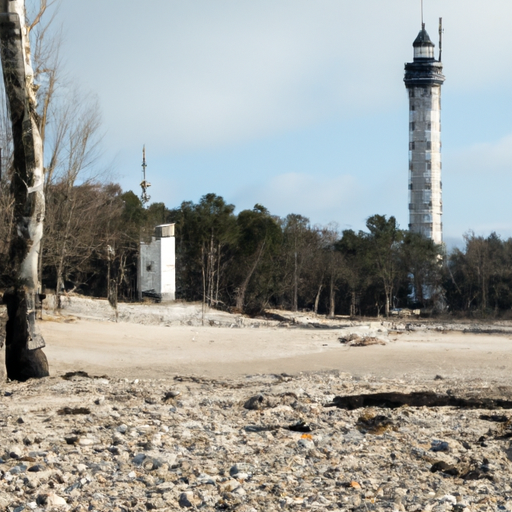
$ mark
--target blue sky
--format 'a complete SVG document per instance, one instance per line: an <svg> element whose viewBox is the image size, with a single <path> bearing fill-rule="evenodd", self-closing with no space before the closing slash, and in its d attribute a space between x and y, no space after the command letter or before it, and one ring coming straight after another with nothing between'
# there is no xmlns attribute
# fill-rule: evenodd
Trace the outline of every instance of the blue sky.
<svg viewBox="0 0 512 512"><path fill-rule="evenodd" d="M316 224L337 223L341 229L363 229L366 218L376 213L396 216L402 228L408 225L408 101L403 81L404 63L412 59L412 43L420 29L420 0L146 0L142 3L123 0L62 0L56 21L66 34L61 55L72 79L98 96L103 116L105 166L114 161L115 178L126 189L140 193L142 146L146 143L150 196L172 208L213 191L237 206L237 211L262 203L274 214L300 213ZM509 202L512 178L512 3L508 0L478 2L471 0L425 0L425 26L437 47L438 17L444 21L443 60L446 79L442 92L444 236L449 245L469 230L484 236L495 230L504 237L512 236L512 209Z"/></svg>

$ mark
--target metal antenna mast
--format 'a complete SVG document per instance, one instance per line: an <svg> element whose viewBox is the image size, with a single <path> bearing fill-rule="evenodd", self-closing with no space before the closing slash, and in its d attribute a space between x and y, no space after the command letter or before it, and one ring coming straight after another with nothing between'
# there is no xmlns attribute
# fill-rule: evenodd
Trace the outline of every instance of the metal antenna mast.
<svg viewBox="0 0 512 512"><path fill-rule="evenodd" d="M147 204L150 199L150 197L147 193L147 189L152 185L146 180L146 168L147 166L146 161L146 157L145 144L143 147L143 154L142 171L143 179L140 185L142 190L141 197L141 201L143 205Z"/></svg>
<svg viewBox="0 0 512 512"><path fill-rule="evenodd" d="M424 19L424 13L423 4L423 0L421 0L421 25L423 30L425 28Z"/></svg>
<svg viewBox="0 0 512 512"><path fill-rule="evenodd" d="M443 29L442 22L442 17L440 17L439 20L439 62L441 62L442 52L442 35L444 31Z"/></svg>

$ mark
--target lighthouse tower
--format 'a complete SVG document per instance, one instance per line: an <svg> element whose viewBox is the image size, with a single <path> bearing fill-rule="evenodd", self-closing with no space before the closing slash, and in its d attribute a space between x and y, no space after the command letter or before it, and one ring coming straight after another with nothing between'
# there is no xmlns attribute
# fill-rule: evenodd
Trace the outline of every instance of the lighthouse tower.
<svg viewBox="0 0 512 512"><path fill-rule="evenodd" d="M441 163L441 87L445 79L442 73L441 52L437 61L434 56L434 45L425 29L425 23L413 44L414 58L413 62L405 64L405 76L404 80L409 96L409 229L431 239L438 244L442 244L442 200ZM440 19L440 36L442 31Z"/></svg>

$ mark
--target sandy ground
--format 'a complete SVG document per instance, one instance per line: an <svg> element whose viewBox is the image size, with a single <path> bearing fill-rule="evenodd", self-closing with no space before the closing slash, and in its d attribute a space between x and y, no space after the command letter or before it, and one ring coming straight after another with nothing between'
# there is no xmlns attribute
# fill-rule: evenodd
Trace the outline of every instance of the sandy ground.
<svg viewBox="0 0 512 512"><path fill-rule="evenodd" d="M338 341L340 329L309 329L272 327L244 328L211 327L174 325L166 326L73 319L47 319L39 324L47 345L45 351L50 362L52 375L59 375L68 371L83 370L95 375L104 374L114 377L141 378L166 378L178 375L192 375L216 378L233 378L254 374L310 372L324 370L338 370L359 377L370 375L380 378L429 379L438 376L484 382L509 382L512 369L512 334L479 334L455 332L406 332L389 335L390 342L384 346L348 347Z"/></svg>

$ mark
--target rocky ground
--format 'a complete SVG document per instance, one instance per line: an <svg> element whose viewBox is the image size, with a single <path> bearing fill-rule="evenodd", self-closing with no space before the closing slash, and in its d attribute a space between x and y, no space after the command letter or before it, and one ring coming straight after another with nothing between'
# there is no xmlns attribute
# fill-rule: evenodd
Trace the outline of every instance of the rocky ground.
<svg viewBox="0 0 512 512"><path fill-rule="evenodd" d="M512 510L511 462L512 458L512 390L508 377L511 323L442 324L404 319L364 324L345 318L326 320L306 314L273 312L265 319L252 319L211 311L204 314L199 305L123 305L118 312L118 325L106 302L67 297L59 322L50 320L45 324L49 334L47 350L52 356L53 377L25 383L7 382L0 393L0 512L95 511L127 512L193 510L250 512L288 510L466 512ZM137 337L135 322L148 326L148 336L134 345L143 349L132 354L150 369L165 355L149 341L168 325L171 338L162 337L162 346L181 345L196 362L198 350L249 352L251 346L264 347L263 334L298 355L297 338L311 331L304 343L321 345L334 367L341 368L343 359L349 361L350 374L339 371L294 371L284 375L278 353L261 374L235 372L227 373L172 373L165 379L129 379L104 361L112 375L95 376L75 371L65 376L66 369L81 370L90 356L83 350L93 344L93 323L102 320L105 332L128 332ZM467 399L465 406L402 406L392 409L376 405L347 410L334 404L359 403L338 398L384 392L415 393L434 392L451 404L456 398ZM409 370L402 377L390 376L376 363L401 365ZM104 336L97 343L111 344L105 348L117 354L121 345L129 356L125 333L119 345ZM59 342L57 326L71 326L69 343ZM434 341L415 343L423 330L434 332ZM254 355L249 354L245 369L255 364ZM281 369L275 374L267 373L271 363ZM144 363L141 357L149 352L156 357ZM226 341L229 332L243 335ZM97 348L94 357L107 357ZM461 367L448 371L452 361ZM436 358L449 363L436 365Z"/></svg>
<svg viewBox="0 0 512 512"><path fill-rule="evenodd" d="M356 380L349 374L328 372L296 375L254 375L227 381L182 377L165 380L132 381L76 374L20 383L6 383L0 401L0 447L0 509L11 512L63 510L78 511L214 510L259 511L298 510L367 511L478 511L512 510L510 444L512 411L446 407L361 408L349 411L329 406L337 396L393 391L433 391L447 396L512 398L512 387L438 378L428 381L383 380L369 377Z"/></svg>

